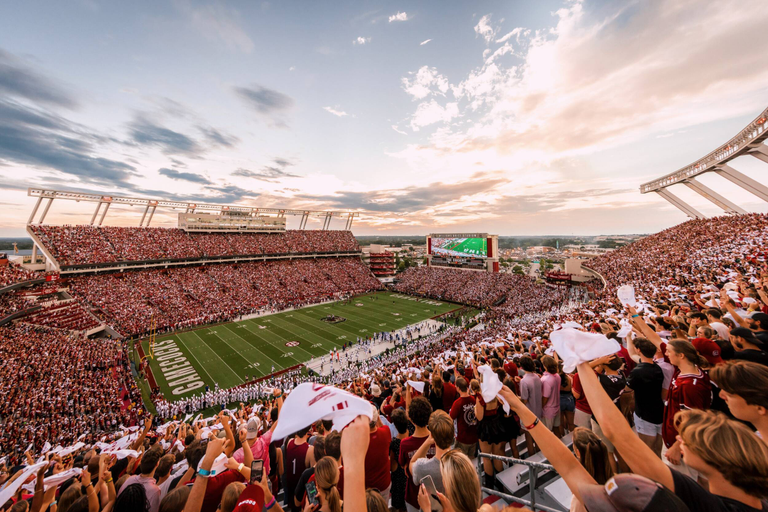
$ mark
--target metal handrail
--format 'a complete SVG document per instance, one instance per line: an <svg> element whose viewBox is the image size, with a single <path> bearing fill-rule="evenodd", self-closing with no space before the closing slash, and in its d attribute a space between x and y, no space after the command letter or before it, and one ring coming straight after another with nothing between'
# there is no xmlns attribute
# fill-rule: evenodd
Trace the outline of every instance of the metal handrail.
<svg viewBox="0 0 768 512"><path fill-rule="evenodd" d="M536 503L535 493L539 471L555 471L554 467L548 464L528 461L521 459L479 452L477 458L477 466L478 476L481 482L483 473L481 458L487 458L493 460L499 460L505 463L524 465L530 468L529 473L529 500L522 499L510 494L501 492L481 486L482 492L510 501L518 503L529 508L534 511L539 510L547 512L562 512L562 510L556 509Z"/></svg>

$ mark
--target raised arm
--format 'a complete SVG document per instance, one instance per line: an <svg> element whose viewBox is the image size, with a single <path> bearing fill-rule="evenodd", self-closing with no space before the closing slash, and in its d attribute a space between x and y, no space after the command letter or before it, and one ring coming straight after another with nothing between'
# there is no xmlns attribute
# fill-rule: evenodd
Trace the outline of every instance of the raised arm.
<svg viewBox="0 0 768 512"><path fill-rule="evenodd" d="M186 503L182 512L200 512L208 483L208 477L198 474L196 477ZM224 439L214 438L208 442L206 451L201 466L201 470L210 471L215 460L223 451Z"/></svg>
<svg viewBox="0 0 768 512"><path fill-rule="evenodd" d="M577 368L583 390L589 401L590 408L607 438L611 441L633 472L641 475L660 483L674 492L674 481L669 467L657 457L651 449L634 433L620 410L609 397L598 380L597 376L587 363L580 363Z"/></svg>
<svg viewBox="0 0 768 512"><path fill-rule="evenodd" d="M141 434L137 439L131 446L130 450L136 450L143 445L145 439L151 427L152 423L152 414L145 421L145 427Z"/></svg>
<svg viewBox="0 0 768 512"><path fill-rule="evenodd" d="M651 341L659 350L663 341L656 331L650 328L642 319L637 312L635 308L631 306L627 306L627 309L630 314L630 321L634 327L640 331L647 340Z"/></svg>
<svg viewBox="0 0 768 512"><path fill-rule="evenodd" d="M579 490L580 485L597 484L595 480L579 462L568 448L548 429L540 422L534 413L530 411L508 387L504 386L499 394L506 399L510 406L518 415L549 462L566 482L570 490L579 501L583 502Z"/></svg>
<svg viewBox="0 0 768 512"><path fill-rule="evenodd" d="M355 511L363 511L367 510L365 491L365 457L370 439L369 419L364 416L359 416L342 432L341 443L341 451L344 467L344 510Z"/></svg>

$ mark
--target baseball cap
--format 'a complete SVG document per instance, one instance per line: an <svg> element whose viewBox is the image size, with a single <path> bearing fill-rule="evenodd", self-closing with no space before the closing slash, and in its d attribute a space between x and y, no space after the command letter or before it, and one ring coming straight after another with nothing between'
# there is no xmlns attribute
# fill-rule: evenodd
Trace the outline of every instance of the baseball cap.
<svg viewBox="0 0 768 512"><path fill-rule="evenodd" d="M723 359L721 357L721 350L719 345L715 342L707 338L694 338L691 342L696 350L713 366L717 364L723 363Z"/></svg>
<svg viewBox="0 0 768 512"><path fill-rule="evenodd" d="M246 439L250 440L256 438L261 427L261 420L257 417L253 417L248 420L247 426L247 432Z"/></svg>
<svg viewBox="0 0 768 512"><path fill-rule="evenodd" d="M742 338L749 343L755 345L762 346L763 342L757 338L752 330L748 328L742 327L738 327L731 330L730 333L732 336L736 336Z"/></svg>
<svg viewBox="0 0 768 512"><path fill-rule="evenodd" d="M582 485L578 487L585 506L590 512L654 512L658 511L671 512L690 512L688 506L671 491L660 484L642 476L630 473L624 473L615 476L607 481L605 485Z"/></svg>
<svg viewBox="0 0 768 512"><path fill-rule="evenodd" d="M233 510L233 512L260 512L264 509L265 501L263 491L260 486L251 484L252 485L247 485L240 495L238 501Z"/></svg>

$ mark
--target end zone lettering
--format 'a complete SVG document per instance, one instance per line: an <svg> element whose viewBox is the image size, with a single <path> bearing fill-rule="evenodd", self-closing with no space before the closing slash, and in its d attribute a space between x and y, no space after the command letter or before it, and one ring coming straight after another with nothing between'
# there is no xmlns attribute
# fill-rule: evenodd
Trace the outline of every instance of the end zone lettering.
<svg viewBox="0 0 768 512"><path fill-rule="evenodd" d="M172 338L155 344L154 356L155 360L158 364L159 372L158 372L171 388L174 395L181 395L202 387L206 384L201 379L194 368L181 351Z"/></svg>

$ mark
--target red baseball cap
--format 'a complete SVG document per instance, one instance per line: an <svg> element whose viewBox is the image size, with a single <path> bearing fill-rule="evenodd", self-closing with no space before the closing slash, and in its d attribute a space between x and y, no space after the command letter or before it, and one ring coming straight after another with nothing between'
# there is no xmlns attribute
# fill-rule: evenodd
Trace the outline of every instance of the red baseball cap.
<svg viewBox="0 0 768 512"><path fill-rule="evenodd" d="M251 484L246 487L241 494L236 505L233 510L233 512L261 512L264 510L265 500L263 491L260 486Z"/></svg>
<svg viewBox="0 0 768 512"><path fill-rule="evenodd" d="M719 345L712 340L705 338L694 338L691 342L697 351L713 366L724 362L721 356L721 349Z"/></svg>

